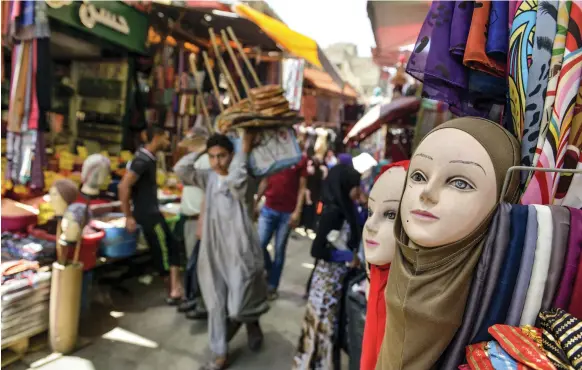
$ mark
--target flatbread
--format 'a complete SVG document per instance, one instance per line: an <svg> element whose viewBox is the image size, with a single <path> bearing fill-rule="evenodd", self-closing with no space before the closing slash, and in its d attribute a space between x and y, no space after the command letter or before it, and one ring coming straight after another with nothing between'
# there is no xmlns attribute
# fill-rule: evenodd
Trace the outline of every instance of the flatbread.
<svg viewBox="0 0 582 370"><path fill-rule="evenodd" d="M260 111L269 108L277 106L287 102L287 100L284 96L280 95L279 96L263 100L258 100L253 102L253 109Z"/></svg>

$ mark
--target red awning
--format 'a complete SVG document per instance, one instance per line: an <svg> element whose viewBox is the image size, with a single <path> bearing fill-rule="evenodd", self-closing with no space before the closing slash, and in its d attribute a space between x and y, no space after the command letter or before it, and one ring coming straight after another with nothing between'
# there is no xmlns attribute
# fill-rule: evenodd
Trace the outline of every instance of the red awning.
<svg viewBox="0 0 582 370"><path fill-rule="evenodd" d="M354 126L349 132L344 139L345 144L351 141L361 141L379 129L382 125L413 114L419 110L420 106L420 100L416 97L401 97L391 102L377 105L368 111Z"/></svg>

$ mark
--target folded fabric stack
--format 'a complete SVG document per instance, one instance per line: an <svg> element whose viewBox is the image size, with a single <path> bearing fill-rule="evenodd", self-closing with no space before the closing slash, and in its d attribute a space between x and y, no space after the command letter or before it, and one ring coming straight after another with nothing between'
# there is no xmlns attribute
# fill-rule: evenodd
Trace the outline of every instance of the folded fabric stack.
<svg viewBox="0 0 582 370"><path fill-rule="evenodd" d="M19 262L2 262L2 268L3 272L11 273L13 271L20 271L20 269L13 270L15 266L21 265L23 269L28 268L27 274L20 274L13 278L5 280L0 288L1 312L1 337L3 344L11 343L20 339L35 335L47 329L49 320L49 307L51 272L34 270L34 263L19 261ZM11 266L4 266L8 264Z"/></svg>
<svg viewBox="0 0 582 370"><path fill-rule="evenodd" d="M25 237L18 234L7 232L2 233L1 243L2 261L15 260L21 260L36 261L41 265L51 264L55 259L56 255L56 247L55 242L48 241L29 236Z"/></svg>

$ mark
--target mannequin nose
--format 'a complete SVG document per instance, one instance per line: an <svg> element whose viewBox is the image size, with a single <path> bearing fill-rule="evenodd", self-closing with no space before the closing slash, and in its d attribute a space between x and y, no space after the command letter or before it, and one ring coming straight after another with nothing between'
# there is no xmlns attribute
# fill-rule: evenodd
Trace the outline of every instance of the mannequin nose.
<svg viewBox="0 0 582 370"><path fill-rule="evenodd" d="M430 182L423 190L420 195L420 199L423 203L428 204L434 204L438 203L438 193L434 187Z"/></svg>
<svg viewBox="0 0 582 370"><path fill-rule="evenodd" d="M377 231L377 225L374 219L374 217L370 218L369 218L365 224L365 228L366 228L368 232L375 234Z"/></svg>

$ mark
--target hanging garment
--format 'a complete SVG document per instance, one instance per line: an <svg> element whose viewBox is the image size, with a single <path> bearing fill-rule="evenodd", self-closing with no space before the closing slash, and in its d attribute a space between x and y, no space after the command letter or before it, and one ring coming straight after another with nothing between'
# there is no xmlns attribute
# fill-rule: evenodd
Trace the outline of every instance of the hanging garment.
<svg viewBox="0 0 582 370"><path fill-rule="evenodd" d="M24 110L28 73L30 66L30 42L27 41L15 46L13 64L13 75L11 83L11 87L10 102L8 120L8 131L19 133L21 127Z"/></svg>
<svg viewBox="0 0 582 370"><path fill-rule="evenodd" d="M544 103L550 75L550 62L552 55L552 47L556 32L559 1L553 0L551 1L540 1L537 9L534 45L531 66L529 70L527 92L525 106L525 115L521 147L522 157L521 164L524 166L532 166L536 146L540 132ZM522 174L522 186L526 186L525 185L530 173L524 171Z"/></svg>
<svg viewBox="0 0 582 370"><path fill-rule="evenodd" d="M539 313L540 325L543 330L543 347L548 357L557 368L569 370L571 369L582 370L582 322L563 310L559 309L552 309L552 310Z"/></svg>
<svg viewBox="0 0 582 370"><path fill-rule="evenodd" d="M476 326L477 315L481 308L481 300L483 291L487 281L493 254L497 234L492 232L487 234L483 251L480 258L472 281L462 322L453 339L439 361L439 368L444 369L452 369L456 366L462 363L465 356L465 347L469 345ZM498 230L501 216L505 217L506 213L503 207L499 207L491 223L490 230Z"/></svg>
<svg viewBox="0 0 582 370"><path fill-rule="evenodd" d="M565 271L571 274L567 280L563 278L561 284L565 285L564 290L569 289L568 283L570 280L573 284L571 299L568 306L568 311L577 318L582 319L582 258L578 257L579 262L576 265L576 251L572 251L572 260L568 259L568 264L575 265L576 269L567 266ZM569 242L569 250L572 249L580 251L582 250L582 210L574 209L570 208L571 219L570 223L571 229Z"/></svg>
<svg viewBox="0 0 582 370"><path fill-rule="evenodd" d="M532 163L533 166L537 166L540 156L548 131L556 96L556 90L562 65L570 15L571 1L559 1L558 14L556 32L552 47L552 55L550 61L550 65L547 88L543 107L539 133ZM529 175L528 182L530 181L534 174L532 171Z"/></svg>
<svg viewBox="0 0 582 370"><path fill-rule="evenodd" d="M541 307L544 289L547 279L551 254L552 248L552 236L553 232L552 215L549 207L535 205L538 219L538 237L532 274L528 288L526 299L520 321L520 325L534 325L536 319Z"/></svg>
<svg viewBox="0 0 582 370"><path fill-rule="evenodd" d="M582 158L580 155L582 148L582 86L580 86L577 96L573 114L571 132L569 136L563 163L562 169L582 169ZM570 206L576 208L582 208L582 176L578 174L561 173L556 192L556 204L560 204L564 206Z"/></svg>
<svg viewBox="0 0 582 370"><path fill-rule="evenodd" d="M386 290L387 309L386 328L381 351L376 368L380 370L390 370L431 369L452 340L461 324L471 282L485 242L486 233L497 207L494 207L481 225L461 240L440 247L426 248L415 245L404 232L400 215L397 216L395 223L396 249ZM517 198L519 180L518 175L513 171L506 194L501 194L503 180L508 168L519 163L519 145L511 134L494 122L473 118L459 118L443 124L435 129L452 128L461 130L478 140L491 157L497 181L497 196L510 203ZM508 149L505 151L499 150L500 147Z"/></svg>
<svg viewBox="0 0 582 370"><path fill-rule="evenodd" d="M505 77L505 70L506 66L504 61L500 62L488 56L486 51L487 35L487 31L489 24L491 9L491 1L476 1L475 4L466 48L463 61L466 66L495 76L501 77Z"/></svg>
<svg viewBox="0 0 582 370"><path fill-rule="evenodd" d="M525 236L528 217L528 206L514 205L511 208L510 220L511 218L510 237L506 252L504 256L501 269L495 285L495 295L490 304L485 317L476 336L473 340L475 342L486 341L492 339L488 331L490 327L496 324L505 322L507 317L507 313L512 299L522 257Z"/></svg>
<svg viewBox="0 0 582 370"><path fill-rule="evenodd" d="M510 305L505 323L512 326L519 326L521 315L524 307L533 267L535 256L538 233L538 229L537 212L535 206L528 206L528 211L527 224L525 236L524 248L518 274L513 296Z"/></svg>
<svg viewBox="0 0 582 370"><path fill-rule="evenodd" d="M549 269L546 283L543 295L541 310L548 310L553 307L552 304L557 292L565 262L566 254L568 247L569 234L570 230L570 213L567 207L553 206L549 206L552 216L552 248Z"/></svg>
<svg viewBox="0 0 582 370"><path fill-rule="evenodd" d="M546 370L555 370L554 366L550 362L543 351L529 336L524 333L524 329L511 326L498 324L489 328L489 332L501 347L515 360L521 364L527 366L527 369Z"/></svg>
<svg viewBox="0 0 582 370"><path fill-rule="evenodd" d="M505 2L501 1L491 1L491 8L489 16L489 26L487 34L486 47L486 51L487 55L495 60L505 63L507 58L509 32L508 28L509 8Z"/></svg>
<svg viewBox="0 0 582 370"><path fill-rule="evenodd" d="M226 355L227 349L226 337L227 331L227 318L242 322L256 322L260 316L268 311L266 281L264 277L264 262L263 253L260 247L256 230L249 216L245 202L248 156L239 151L235 156L229 168L229 175L220 176L210 170L194 168L195 152L185 156L175 165L174 170L180 179L187 185L195 185L205 190L207 199L212 199L212 202L205 202L203 230L198 260L198 275L201 292L209 314L208 321L210 341L210 350L216 355L221 356Z"/></svg>
<svg viewBox="0 0 582 370"><path fill-rule="evenodd" d="M305 317L303 321L301 334L297 351L294 357L292 369L297 370L320 369L333 369L334 338L338 330L340 305L341 305L343 281L348 272L348 267L343 263L331 262L320 260L316 265L311 283Z"/></svg>
<svg viewBox="0 0 582 370"><path fill-rule="evenodd" d="M526 104L526 96L528 85L529 68L533 51L533 44L538 4L538 0L526 0L521 2L516 11L512 25L509 42L508 71L508 80L511 111L514 127L514 132L520 141L523 135L524 119Z"/></svg>
<svg viewBox="0 0 582 370"><path fill-rule="evenodd" d="M374 370L380 350L384 334L386 318L386 304L384 292L389 276L390 264L382 266L370 265L370 284L362 346L362 351L360 365L360 370Z"/></svg>
<svg viewBox="0 0 582 370"><path fill-rule="evenodd" d="M582 211L577 209L569 208L569 213L570 217L569 224L569 233L566 257L555 299L552 306L556 308L568 309L573 292L573 286L578 268L580 259L580 254L582 250L582 242L577 243L575 234L576 232L580 233L582 229Z"/></svg>
<svg viewBox="0 0 582 370"><path fill-rule="evenodd" d="M546 168L554 168L561 165L559 156L562 152L559 146L562 130L570 127L573 116L573 109L580 84L580 79L582 71L582 53L580 33L569 29L566 39L564 57L556 91L555 103L549 124L549 130L546 136L539 159L535 166ZM556 179L560 178L554 173L536 171L526 189L522 198L522 204L553 204L557 187ZM582 11L576 3L572 3L570 15L570 22L575 22L577 30L582 24Z"/></svg>
<svg viewBox="0 0 582 370"><path fill-rule="evenodd" d="M499 205L498 209L499 217L499 222L495 231L496 235L492 255L491 263L488 268L487 277L480 295L479 308L476 314L475 323L472 329L471 340L471 344L485 340L477 340L476 337L485 320L489 308L494 298L498 293L496 289L509 245L510 238L511 218L511 211L512 205L503 203Z"/></svg>
<svg viewBox="0 0 582 370"><path fill-rule="evenodd" d="M451 26L450 42L449 41L450 49L450 53L462 59L464 55L472 17L474 3L469 1L455 1L453 16Z"/></svg>

